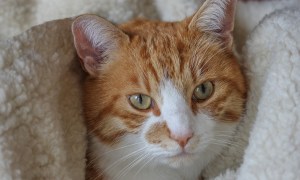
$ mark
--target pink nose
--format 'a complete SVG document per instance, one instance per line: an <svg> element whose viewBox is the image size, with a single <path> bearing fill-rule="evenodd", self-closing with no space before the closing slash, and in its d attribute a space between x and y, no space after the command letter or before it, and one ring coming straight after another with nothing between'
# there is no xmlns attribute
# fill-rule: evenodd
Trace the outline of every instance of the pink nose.
<svg viewBox="0 0 300 180"><path fill-rule="evenodd" d="M193 136L193 132L189 132L183 135L178 136L178 135L171 133L171 134L170 138L178 142L179 145L183 148L185 147L188 142Z"/></svg>

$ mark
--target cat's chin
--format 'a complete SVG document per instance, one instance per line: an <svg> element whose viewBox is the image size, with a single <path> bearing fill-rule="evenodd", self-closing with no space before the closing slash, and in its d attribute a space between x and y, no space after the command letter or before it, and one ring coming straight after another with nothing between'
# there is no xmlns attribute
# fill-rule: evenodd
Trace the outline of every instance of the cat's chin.
<svg viewBox="0 0 300 180"><path fill-rule="evenodd" d="M172 167L173 168L181 168L187 166L191 166L195 161L196 156L190 153L182 152L181 153L171 156L167 157L163 160L163 164L164 163Z"/></svg>

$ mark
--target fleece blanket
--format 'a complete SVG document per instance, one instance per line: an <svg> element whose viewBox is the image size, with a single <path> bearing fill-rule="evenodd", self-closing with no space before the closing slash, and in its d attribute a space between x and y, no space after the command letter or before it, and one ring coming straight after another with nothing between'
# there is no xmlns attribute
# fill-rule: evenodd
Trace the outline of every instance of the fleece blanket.
<svg viewBox="0 0 300 180"><path fill-rule="evenodd" d="M19 35L11 37L38 23L48 20L76 15L84 13L95 13L116 22L121 22L137 16L167 20L178 20L192 13L204 1L190 0L154 0L91 0L88 4L78 0L52 1L41 0L37 1L23 0L16 2L8 0L0 1L0 19L1 25L0 36L0 68L0 179L84 179L86 140L86 131L84 126L80 101L81 93L81 84L83 75L78 64L70 29L73 18L57 20L33 27ZM245 114L238 128L231 147L226 149L204 172L204 176L208 179L228 180L237 179L300 179L300 37L300 17L299 0L256 2L238 4L235 34L237 49L249 81L249 97Z"/></svg>

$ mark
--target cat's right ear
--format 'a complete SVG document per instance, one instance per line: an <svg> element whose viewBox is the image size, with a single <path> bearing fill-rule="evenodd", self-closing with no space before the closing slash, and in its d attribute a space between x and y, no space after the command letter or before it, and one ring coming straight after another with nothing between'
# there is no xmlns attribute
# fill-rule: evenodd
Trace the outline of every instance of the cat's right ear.
<svg viewBox="0 0 300 180"><path fill-rule="evenodd" d="M231 48L233 40L232 34L234 26L235 9L237 1L238 0L206 0L204 3L192 18L190 23L189 26L190 29L198 29L204 32L215 36L222 40L225 45Z"/></svg>
<svg viewBox="0 0 300 180"><path fill-rule="evenodd" d="M118 28L111 23L104 19L94 15L82 15L75 19L72 25L72 31L74 39L74 42L77 53L80 58L80 62L84 70L92 76L98 76L102 64L109 59L110 54L111 54L120 47L123 42L129 41L129 37Z"/></svg>

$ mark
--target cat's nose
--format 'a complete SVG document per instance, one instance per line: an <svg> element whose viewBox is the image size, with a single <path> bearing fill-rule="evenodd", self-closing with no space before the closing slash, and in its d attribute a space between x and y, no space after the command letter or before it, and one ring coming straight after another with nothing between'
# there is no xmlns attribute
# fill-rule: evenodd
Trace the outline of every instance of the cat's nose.
<svg viewBox="0 0 300 180"><path fill-rule="evenodd" d="M183 148L185 147L189 140L193 137L193 132L191 131L189 131L183 134L179 135L178 135L174 133L172 133L170 134L170 138L174 140Z"/></svg>

